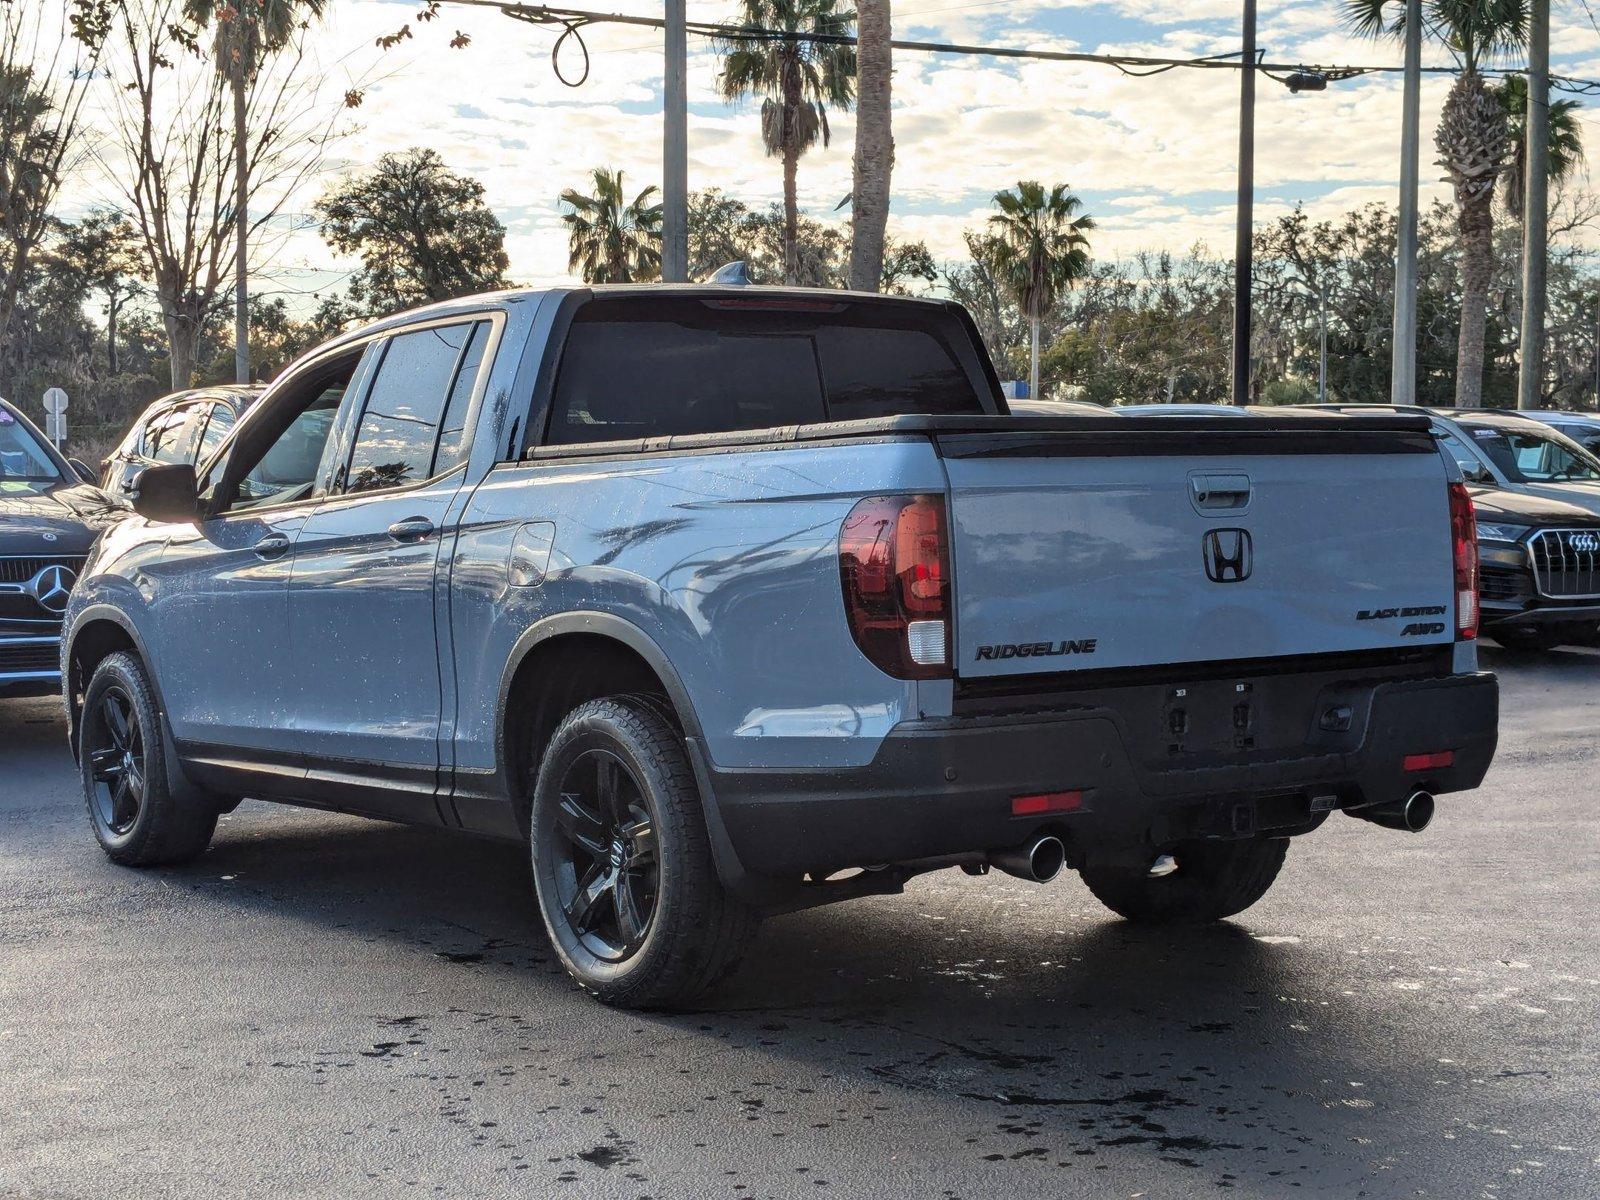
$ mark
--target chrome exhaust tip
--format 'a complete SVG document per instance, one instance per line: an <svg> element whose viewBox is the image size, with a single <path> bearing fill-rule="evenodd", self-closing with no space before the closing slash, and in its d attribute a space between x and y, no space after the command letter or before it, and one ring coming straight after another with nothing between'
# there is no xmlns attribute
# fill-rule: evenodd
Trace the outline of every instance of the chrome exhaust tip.
<svg viewBox="0 0 1600 1200"><path fill-rule="evenodd" d="M1056 836L1045 835L1021 846L991 853L988 857L991 864L1000 870L1015 877L1033 882L1044 883L1054 879L1065 866L1065 847Z"/></svg>
<svg viewBox="0 0 1600 1200"><path fill-rule="evenodd" d="M1418 790L1402 801L1348 810L1352 815L1387 828L1416 833L1422 832L1432 821L1435 810L1435 798L1430 792Z"/></svg>

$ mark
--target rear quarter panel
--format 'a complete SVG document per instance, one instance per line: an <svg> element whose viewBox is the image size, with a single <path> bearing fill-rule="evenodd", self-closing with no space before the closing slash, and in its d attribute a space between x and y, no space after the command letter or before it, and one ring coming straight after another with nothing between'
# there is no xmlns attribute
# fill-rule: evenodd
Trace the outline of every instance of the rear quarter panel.
<svg viewBox="0 0 1600 1200"><path fill-rule="evenodd" d="M604 613L630 623L661 650L686 688L713 764L728 767L828 767L866 764L891 726L917 713L918 686L886 676L860 654L846 626L837 559L838 532L850 508L863 495L944 489L944 474L929 442L916 440L595 459L548 460L500 466L477 488L466 507L451 568L451 622L458 676L456 767L467 772L494 771L502 679L525 632L547 618L566 613ZM511 586L507 561L518 528L537 521L554 525L548 571L538 587Z"/></svg>

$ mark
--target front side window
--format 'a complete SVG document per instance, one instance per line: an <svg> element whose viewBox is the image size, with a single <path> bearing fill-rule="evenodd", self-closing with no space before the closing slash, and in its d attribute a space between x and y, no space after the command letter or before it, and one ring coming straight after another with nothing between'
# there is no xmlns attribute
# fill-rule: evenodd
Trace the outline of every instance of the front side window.
<svg viewBox="0 0 1600 1200"><path fill-rule="evenodd" d="M342 385L323 389L308 407L300 412L239 484L238 496L231 508L237 509L268 504L289 503L309 495L317 477L324 450L332 430L344 390Z"/></svg>
<svg viewBox="0 0 1600 1200"><path fill-rule="evenodd" d="M387 489L420 482L432 476L441 422L469 341L474 341L475 323L469 322L399 334L389 341L378 366L354 440L344 491L351 493Z"/></svg>
<svg viewBox="0 0 1600 1200"><path fill-rule="evenodd" d="M225 454L211 460L207 475L199 487L213 514L293 503L309 498L324 475L323 464L343 399L363 359L361 347L305 371L251 416ZM236 421L233 412L220 405L217 413L229 427Z"/></svg>
<svg viewBox="0 0 1600 1200"><path fill-rule="evenodd" d="M0 480L36 483L46 483L58 480L60 475L46 450L26 427L4 407L0 407Z"/></svg>
<svg viewBox="0 0 1600 1200"><path fill-rule="evenodd" d="M1600 481L1600 460L1561 434L1504 429L1492 426L1468 426L1475 444L1510 481L1518 483Z"/></svg>

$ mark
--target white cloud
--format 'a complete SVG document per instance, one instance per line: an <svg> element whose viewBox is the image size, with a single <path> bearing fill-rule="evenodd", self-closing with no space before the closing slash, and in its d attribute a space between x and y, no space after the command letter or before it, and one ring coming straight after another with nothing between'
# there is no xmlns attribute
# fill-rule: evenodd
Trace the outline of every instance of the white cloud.
<svg viewBox="0 0 1600 1200"><path fill-rule="evenodd" d="M1125 76L1105 65L898 54L893 227L900 236L924 238L939 257L962 255L961 230L982 224L992 192L1024 178L1067 182L1083 196L1100 223L1094 242L1099 253L1231 243L1239 78L1236 70L1177 70L1144 79ZM294 197L289 208L302 213L340 174L365 168L384 152L424 144L484 182L487 200L507 224L513 277L535 284L565 277L567 255L555 197L599 165L619 167L639 186L660 180L660 34L647 28L599 25L582 32L593 59L583 88L565 88L550 70L554 31L513 22L493 10L445 8L437 22L416 25L413 4L339 0L315 34L314 53L328 105L365 79L365 103L351 114L360 131L340 144L331 171ZM1381 74L1332 84L1326 92L1293 96L1269 79L1260 79L1257 124L1258 215L1264 220L1302 200L1319 215L1391 195L1398 172L1399 79ZM1171 55L1222 54L1237 46L1238 0L1023 0L985 4L970 0L911 0L896 7L897 30L915 37ZM717 186L757 206L780 198L780 167L761 152L756 105L724 106L717 95L717 56L703 42L691 41L691 186ZM1261 37L1270 57L1285 61L1395 63L1399 48L1353 36L1329 0L1287 0L1262 12ZM833 119L834 145L805 156L799 178L802 205L826 220L849 187L853 119L844 113ZM298 228L275 251L274 278L325 283L350 269L307 228ZM1558 70L1600 72L1600 35L1587 20L1565 11L1557 15ZM1424 179L1434 191L1430 132L1449 81L1436 75L1424 88ZM691 19L720 21L736 11L734 0L690 0ZM84 178L73 184L76 204L111 198L107 181ZM372 42L409 19L416 36L385 55ZM616 0L624 12L655 16L654 0ZM1590 144L1600 148L1600 117L1585 111ZM457 28L473 38L464 51L445 46ZM569 40L562 67L581 65ZM1444 52L1430 48L1429 62L1448 62Z"/></svg>

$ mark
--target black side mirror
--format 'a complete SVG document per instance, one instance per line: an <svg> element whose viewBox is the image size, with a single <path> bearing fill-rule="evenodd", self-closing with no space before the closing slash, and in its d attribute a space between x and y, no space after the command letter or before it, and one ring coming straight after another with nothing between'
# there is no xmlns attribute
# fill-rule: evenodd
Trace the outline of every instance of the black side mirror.
<svg viewBox="0 0 1600 1200"><path fill-rule="evenodd" d="M154 465L146 468L136 478L137 493L133 500L134 511L150 520L162 523L196 523L200 516L195 471L191 463Z"/></svg>
<svg viewBox="0 0 1600 1200"><path fill-rule="evenodd" d="M93 484L98 482L98 477L88 465L76 458L69 458L68 463L83 483Z"/></svg>

